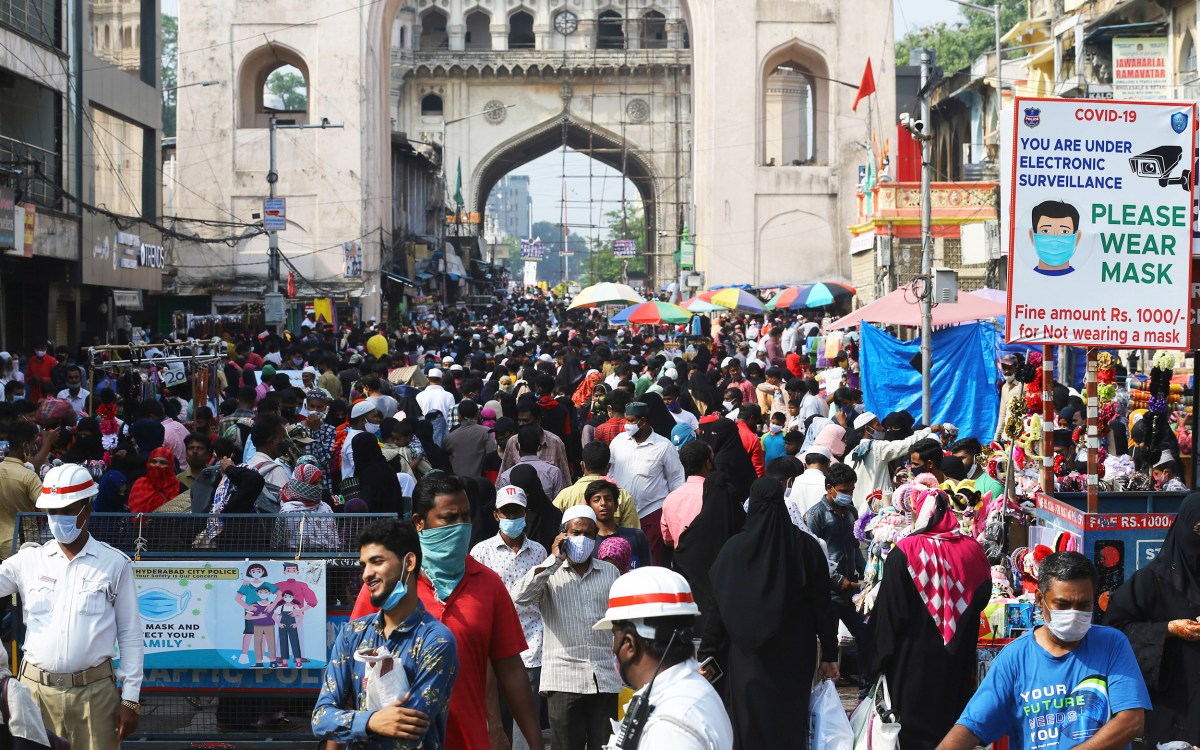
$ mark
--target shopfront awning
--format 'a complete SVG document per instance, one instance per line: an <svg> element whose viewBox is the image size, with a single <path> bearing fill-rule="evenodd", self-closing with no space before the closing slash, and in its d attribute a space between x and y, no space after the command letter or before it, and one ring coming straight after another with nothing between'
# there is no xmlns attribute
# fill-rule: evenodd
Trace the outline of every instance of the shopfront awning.
<svg viewBox="0 0 1200 750"><path fill-rule="evenodd" d="M401 284L413 287L417 287L419 286L418 282L398 274L396 274L384 271L381 275L391 280Z"/></svg>

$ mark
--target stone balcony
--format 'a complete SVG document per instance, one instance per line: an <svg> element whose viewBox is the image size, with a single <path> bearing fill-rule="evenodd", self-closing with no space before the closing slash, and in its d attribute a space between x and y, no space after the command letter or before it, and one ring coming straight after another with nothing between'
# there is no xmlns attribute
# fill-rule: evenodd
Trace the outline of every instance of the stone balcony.
<svg viewBox="0 0 1200 750"><path fill-rule="evenodd" d="M434 76L448 75L456 70L466 74L534 75L570 73L575 74L617 73L622 72L679 69L685 71L691 67L692 51L687 49L615 50L520 50L417 51L392 51L392 70L397 75Z"/></svg>

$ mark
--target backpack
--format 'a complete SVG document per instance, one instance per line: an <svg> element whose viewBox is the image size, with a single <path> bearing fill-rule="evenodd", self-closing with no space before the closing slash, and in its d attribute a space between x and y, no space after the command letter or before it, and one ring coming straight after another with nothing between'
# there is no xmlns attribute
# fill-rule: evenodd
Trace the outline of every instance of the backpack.
<svg viewBox="0 0 1200 750"><path fill-rule="evenodd" d="M268 472L263 472L263 467L280 465L272 461L265 461L251 467L264 478L265 483L264 488L255 502L255 512L266 514L279 514L281 506L281 496L282 486L277 486L266 480Z"/></svg>
<svg viewBox="0 0 1200 750"><path fill-rule="evenodd" d="M209 513L212 507L217 488L222 478L219 466L209 466L204 469L194 481L190 492L191 496L191 512L199 514L204 513Z"/></svg>

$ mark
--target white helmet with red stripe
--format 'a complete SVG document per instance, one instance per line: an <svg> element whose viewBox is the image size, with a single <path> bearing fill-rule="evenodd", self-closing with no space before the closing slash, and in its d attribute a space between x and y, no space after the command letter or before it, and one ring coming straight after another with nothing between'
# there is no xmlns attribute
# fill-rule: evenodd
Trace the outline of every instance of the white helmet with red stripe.
<svg viewBox="0 0 1200 750"><path fill-rule="evenodd" d="M652 618L689 616L696 617L700 614L687 580L679 574L665 568L656 566L648 566L635 569L617 579L610 588L608 608L603 619L592 627L596 630L608 630L616 621L639 621Z"/></svg>
<svg viewBox="0 0 1200 750"><path fill-rule="evenodd" d="M37 509L50 510L67 507L81 500L95 496L98 492L98 488L89 471L78 464L62 464L49 470L42 484L42 492L36 503Z"/></svg>

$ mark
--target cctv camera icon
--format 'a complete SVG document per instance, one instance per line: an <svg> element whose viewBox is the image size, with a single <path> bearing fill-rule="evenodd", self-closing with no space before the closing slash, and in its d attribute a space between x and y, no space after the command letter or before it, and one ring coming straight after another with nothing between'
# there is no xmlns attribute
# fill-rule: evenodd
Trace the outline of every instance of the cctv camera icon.
<svg viewBox="0 0 1200 750"><path fill-rule="evenodd" d="M1172 178L1171 174L1181 160L1183 151L1181 147L1172 145L1164 145L1129 158L1130 167L1135 175L1149 179L1157 179L1160 187L1164 187L1174 184L1181 185L1185 191L1190 189L1191 170L1184 169L1179 176Z"/></svg>

